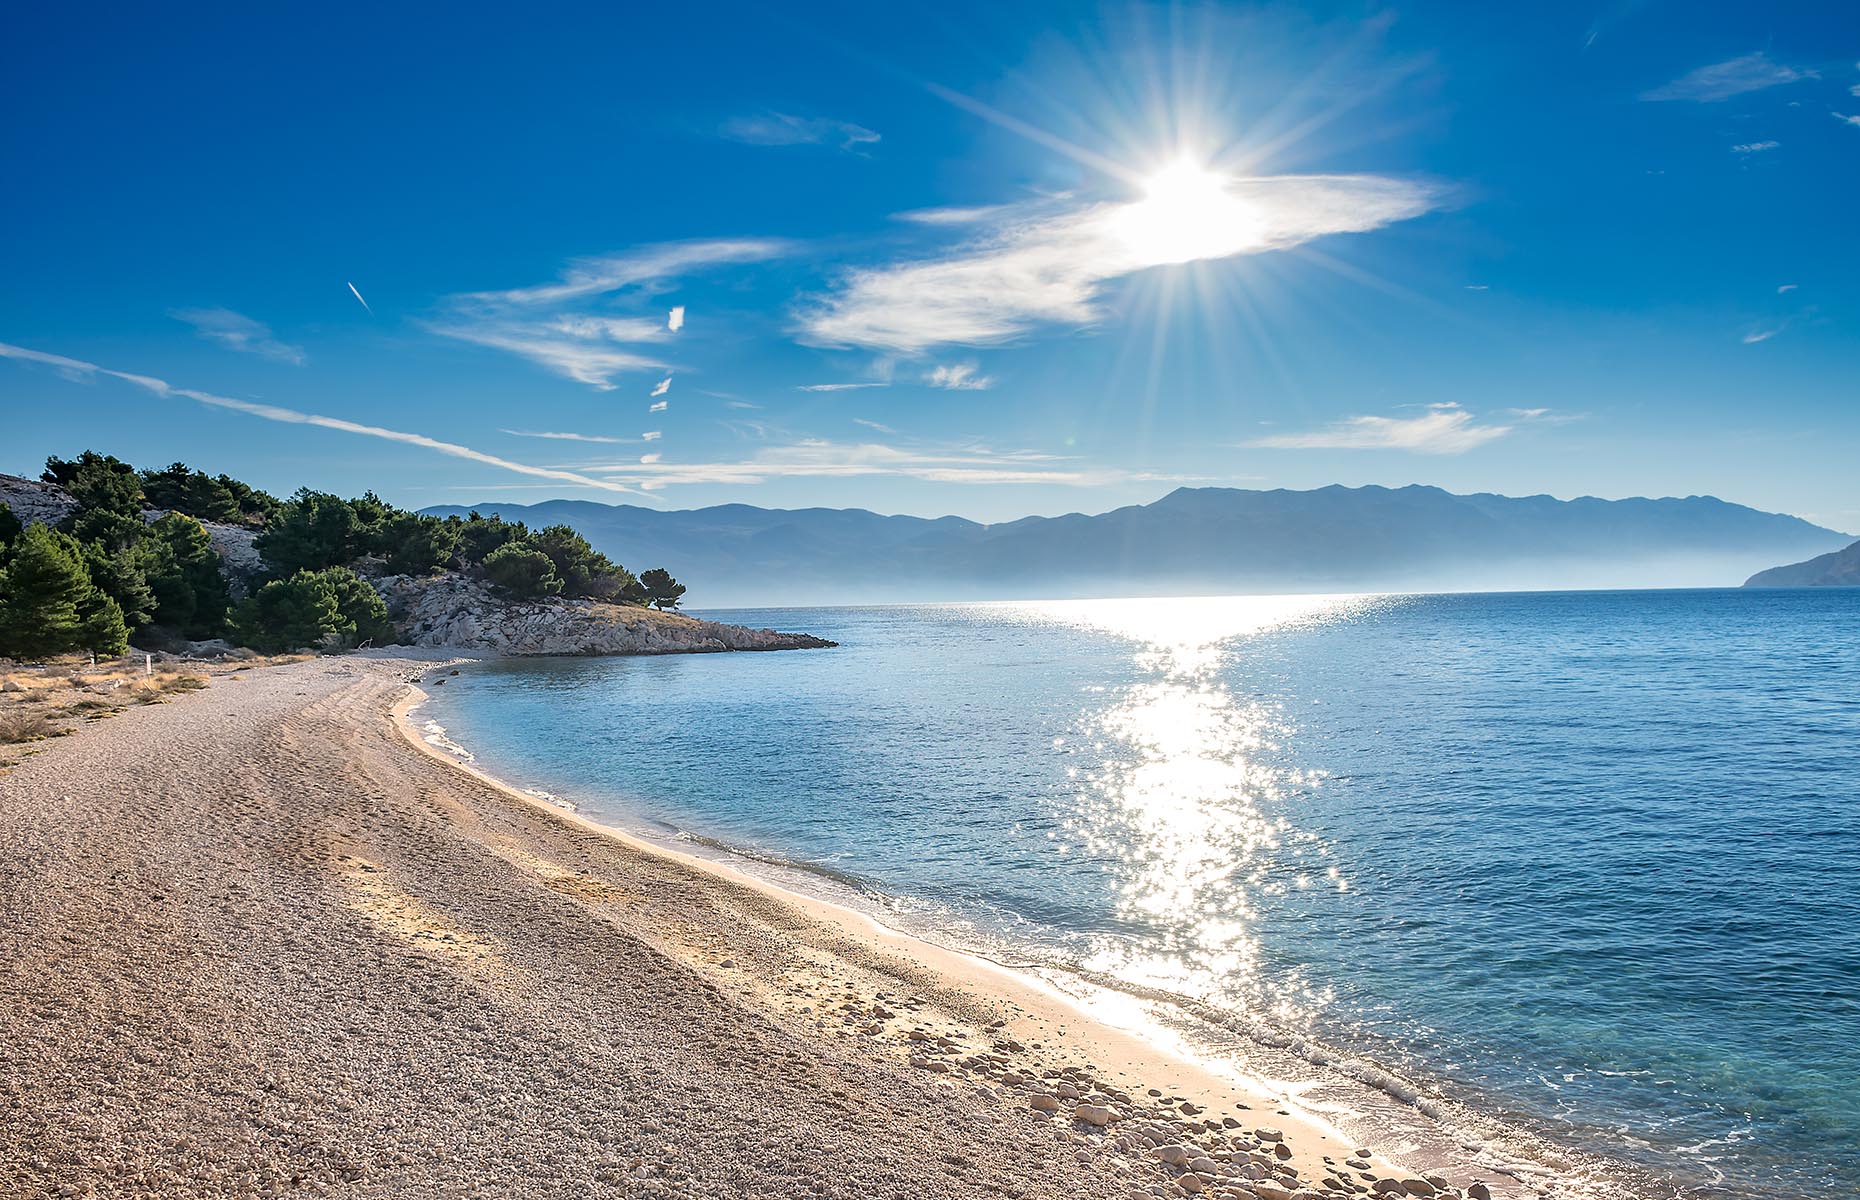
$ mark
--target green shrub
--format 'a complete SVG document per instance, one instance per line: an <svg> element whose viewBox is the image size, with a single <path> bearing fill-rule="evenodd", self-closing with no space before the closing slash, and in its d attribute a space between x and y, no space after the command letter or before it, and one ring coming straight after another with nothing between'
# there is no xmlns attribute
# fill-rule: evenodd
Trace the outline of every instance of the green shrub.
<svg viewBox="0 0 1860 1200"><path fill-rule="evenodd" d="M459 543L458 555L467 565L481 563L493 552L504 545L527 540L530 532L523 522L507 522L496 516L485 518L474 510L464 520L454 517L448 519L448 524L455 527Z"/></svg>
<svg viewBox="0 0 1860 1200"><path fill-rule="evenodd" d="M563 590L563 582L555 571L553 562L547 554L524 543L512 542L499 547L486 556L482 564L488 582L514 598L526 599L558 594Z"/></svg>
<svg viewBox="0 0 1860 1200"><path fill-rule="evenodd" d="M393 574L426 575L444 571L458 551L460 537L454 526L435 518L397 510L385 520L377 540L378 550L385 558L388 571Z"/></svg>
<svg viewBox="0 0 1860 1200"><path fill-rule="evenodd" d="M395 636L385 602L375 589L349 569L336 566L316 574L330 589L335 598L340 627L338 631L340 644L346 647L390 644Z"/></svg>
<svg viewBox="0 0 1860 1200"><path fill-rule="evenodd" d="M315 492L306 488L298 491L280 510L254 544L272 571L281 578L302 571L313 571L350 562L363 553L363 527L352 504L330 493Z"/></svg>
<svg viewBox="0 0 1860 1200"><path fill-rule="evenodd" d="M143 493L148 506L180 513L197 519L225 523L236 523L243 517L239 500L225 482L178 462L158 471L144 471L141 475Z"/></svg>
<svg viewBox="0 0 1860 1200"><path fill-rule="evenodd" d="M310 648L350 648L366 642L381 643L393 638L384 602L374 589L345 567L299 572L287 579L269 581L235 610L232 627L237 641L268 654Z"/></svg>

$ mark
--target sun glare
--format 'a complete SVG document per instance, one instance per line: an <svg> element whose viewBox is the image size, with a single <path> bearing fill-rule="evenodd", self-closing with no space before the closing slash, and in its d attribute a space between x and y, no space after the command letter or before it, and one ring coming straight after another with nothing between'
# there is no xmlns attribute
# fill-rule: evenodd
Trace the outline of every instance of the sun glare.
<svg viewBox="0 0 1860 1200"><path fill-rule="evenodd" d="M1181 159L1150 176L1144 183L1144 199L1120 207L1110 218L1112 229L1136 260L1145 265L1164 265L1232 255L1257 244L1263 231L1256 209L1232 193L1231 179L1189 159Z"/></svg>

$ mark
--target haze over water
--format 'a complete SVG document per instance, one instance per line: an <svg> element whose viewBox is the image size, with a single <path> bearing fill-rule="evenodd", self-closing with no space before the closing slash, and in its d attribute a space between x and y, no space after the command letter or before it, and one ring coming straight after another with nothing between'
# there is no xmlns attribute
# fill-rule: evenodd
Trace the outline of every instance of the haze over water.
<svg viewBox="0 0 1860 1200"><path fill-rule="evenodd" d="M426 711L492 770L621 825L682 832L824 871L880 899L900 925L966 945L1203 1002L1238 1028L1298 1034L1558 1141L1642 1166L1703 1195L1851 1196L1860 1182L1860 592L1828 590L1231 598L736 612L731 620L811 631L844 643L824 653L507 661L472 668L435 693Z"/></svg>

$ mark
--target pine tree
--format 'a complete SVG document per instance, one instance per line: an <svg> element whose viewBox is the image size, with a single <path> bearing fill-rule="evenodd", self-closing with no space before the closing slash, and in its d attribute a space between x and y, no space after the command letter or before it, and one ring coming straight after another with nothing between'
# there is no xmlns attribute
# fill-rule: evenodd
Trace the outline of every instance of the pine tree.
<svg viewBox="0 0 1860 1200"><path fill-rule="evenodd" d="M0 655L15 658L42 658L83 647L85 617L98 611L101 597L89 579L79 544L70 536L36 523L25 528L10 548L4 572L0 572ZM121 609L115 608L117 625L122 623Z"/></svg>

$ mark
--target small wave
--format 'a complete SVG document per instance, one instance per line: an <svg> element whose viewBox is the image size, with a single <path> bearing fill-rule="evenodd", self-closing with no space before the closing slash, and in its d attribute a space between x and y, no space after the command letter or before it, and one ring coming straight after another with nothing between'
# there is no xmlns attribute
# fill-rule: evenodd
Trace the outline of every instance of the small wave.
<svg viewBox="0 0 1860 1200"><path fill-rule="evenodd" d="M421 727L423 741L432 746L463 762L476 762L475 756L467 749L449 737L446 728L434 720L428 720Z"/></svg>
<svg viewBox="0 0 1860 1200"><path fill-rule="evenodd" d="M580 809L577 804L549 791L538 788L522 788L524 794L571 812L576 812Z"/></svg>

